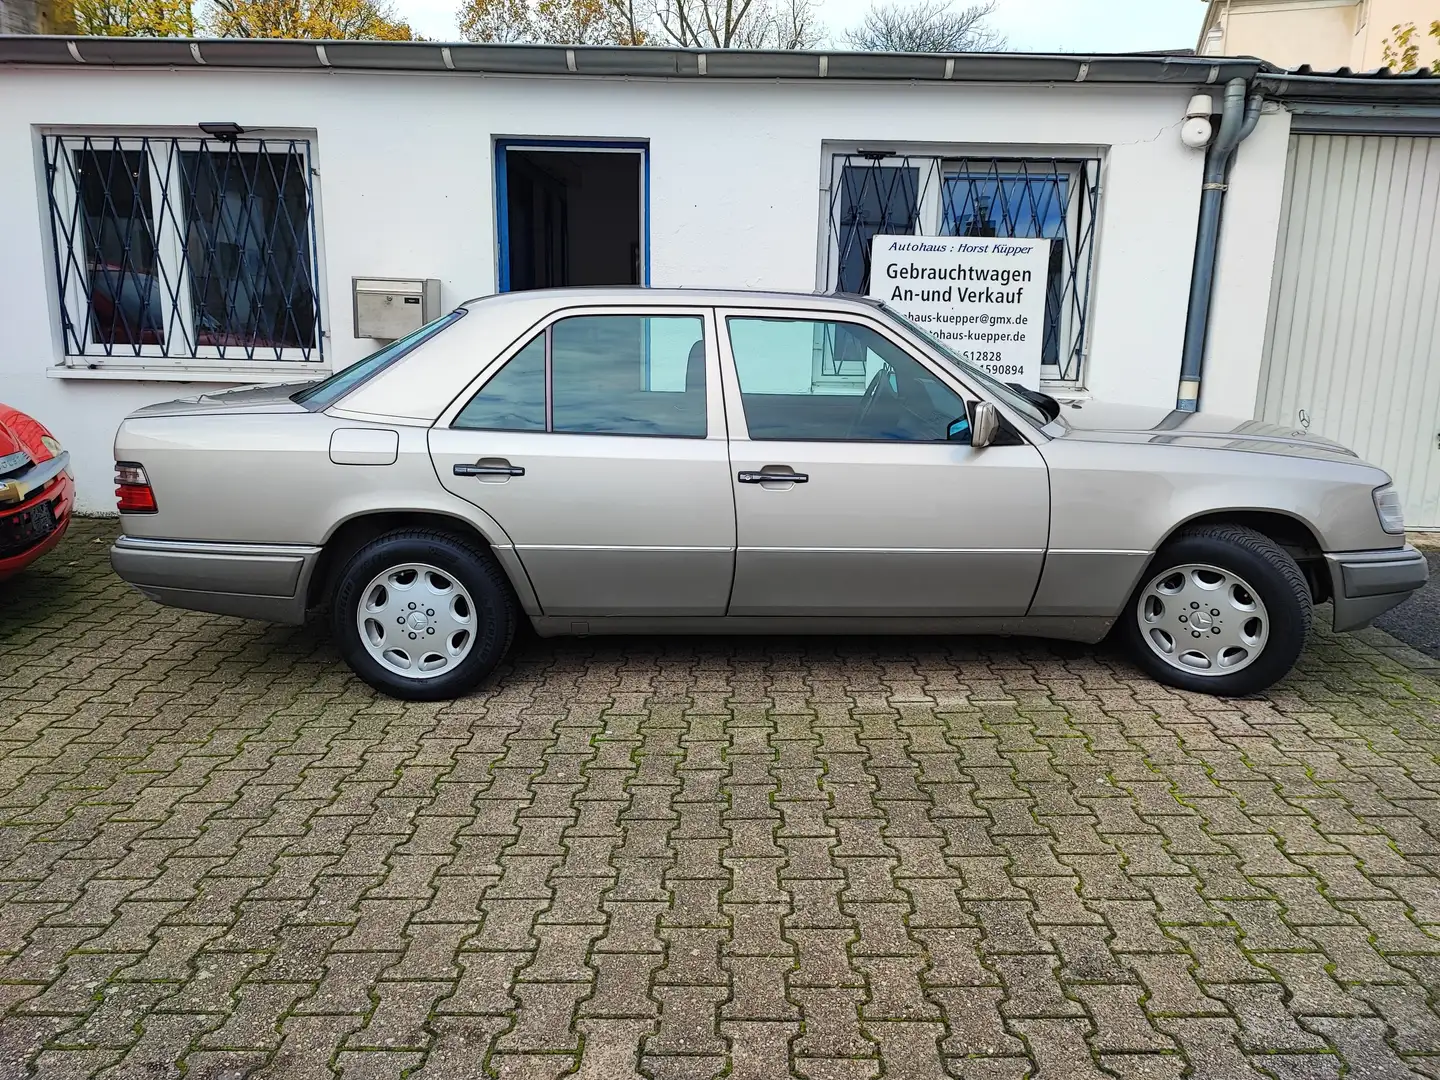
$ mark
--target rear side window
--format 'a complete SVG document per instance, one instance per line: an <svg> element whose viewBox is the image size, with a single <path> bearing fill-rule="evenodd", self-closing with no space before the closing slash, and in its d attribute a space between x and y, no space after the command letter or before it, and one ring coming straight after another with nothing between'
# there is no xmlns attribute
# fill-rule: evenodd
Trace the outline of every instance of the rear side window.
<svg viewBox="0 0 1440 1080"><path fill-rule="evenodd" d="M451 426L466 429L526 431L546 431L545 356L545 332L534 338L511 359L460 412Z"/></svg>
<svg viewBox="0 0 1440 1080"><path fill-rule="evenodd" d="M322 411L456 322L467 314L468 308L459 308L386 345L353 365L291 395L291 400L312 411Z"/></svg>
<svg viewBox="0 0 1440 1080"><path fill-rule="evenodd" d="M707 434L704 326L701 316L597 315L560 319L521 349L463 408L452 425L456 428L701 438Z"/></svg>

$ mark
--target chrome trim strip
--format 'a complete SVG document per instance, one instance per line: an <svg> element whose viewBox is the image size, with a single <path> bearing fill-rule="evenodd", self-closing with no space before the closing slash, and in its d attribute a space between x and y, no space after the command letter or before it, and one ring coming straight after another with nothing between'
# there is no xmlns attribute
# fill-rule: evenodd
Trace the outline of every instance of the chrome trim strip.
<svg viewBox="0 0 1440 1080"><path fill-rule="evenodd" d="M69 451L61 451L58 455L38 465L19 477L0 484L0 505L16 504L24 502L29 496L41 490L69 468L70 456Z"/></svg>
<svg viewBox="0 0 1440 1080"><path fill-rule="evenodd" d="M924 554L959 555L984 554L1020 554L1027 555L1044 554L1046 549L1014 548L997 549L983 548L872 548L850 547L767 547L741 546L737 550L744 553L825 554L890 554L901 555Z"/></svg>
<svg viewBox="0 0 1440 1080"><path fill-rule="evenodd" d="M211 555L303 557L318 554L322 548L316 545L259 544L187 540L157 539L121 535L115 542L115 546L140 551L150 551L160 554L192 554Z"/></svg>
<svg viewBox="0 0 1440 1080"><path fill-rule="evenodd" d="M736 550L730 546L718 547L678 546L630 545L556 545L532 544L530 545L516 545L514 549L520 552L535 551L654 552L715 553L728 554Z"/></svg>

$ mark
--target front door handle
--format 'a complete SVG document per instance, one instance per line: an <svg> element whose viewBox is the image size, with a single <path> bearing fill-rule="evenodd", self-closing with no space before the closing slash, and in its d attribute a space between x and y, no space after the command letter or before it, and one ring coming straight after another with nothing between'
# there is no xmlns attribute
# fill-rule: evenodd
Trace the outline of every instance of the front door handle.
<svg viewBox="0 0 1440 1080"><path fill-rule="evenodd" d="M511 465L507 463L501 464L457 464L453 466L453 474L457 476L472 477L492 476L517 477L525 475L525 468Z"/></svg>
<svg viewBox="0 0 1440 1080"><path fill-rule="evenodd" d="M743 471L739 473L737 478L740 483L751 484L760 484L770 482L808 483L809 479L808 474L791 471L777 471Z"/></svg>

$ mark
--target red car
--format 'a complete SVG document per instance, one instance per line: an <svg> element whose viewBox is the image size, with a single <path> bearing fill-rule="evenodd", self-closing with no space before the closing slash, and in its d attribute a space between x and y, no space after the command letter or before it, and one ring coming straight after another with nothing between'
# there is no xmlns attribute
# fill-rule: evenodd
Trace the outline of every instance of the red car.
<svg viewBox="0 0 1440 1080"><path fill-rule="evenodd" d="M69 455L42 424L18 410L0 404L0 581L7 579L57 545L69 525L74 498L74 483L69 471Z"/></svg>

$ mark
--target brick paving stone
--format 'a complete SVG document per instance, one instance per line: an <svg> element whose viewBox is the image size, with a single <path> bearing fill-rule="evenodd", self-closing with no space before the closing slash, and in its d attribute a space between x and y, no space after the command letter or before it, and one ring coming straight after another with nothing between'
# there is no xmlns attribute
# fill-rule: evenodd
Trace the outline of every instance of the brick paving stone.
<svg viewBox="0 0 1440 1080"><path fill-rule="evenodd" d="M323 627L280 628L155 607L112 577L105 560L114 522L78 520L62 549L0 591L0 1077L188 1076L193 1080L418 1077L879 1080L883 1076L977 1080L1102 1076L1128 1080L1440 1077L1440 692L1436 667L1376 632L1338 638L1320 629L1297 672L1263 697L1226 702L1158 688L1108 649L984 639L524 640L491 681L465 700L412 706L379 697L345 672Z"/></svg>

